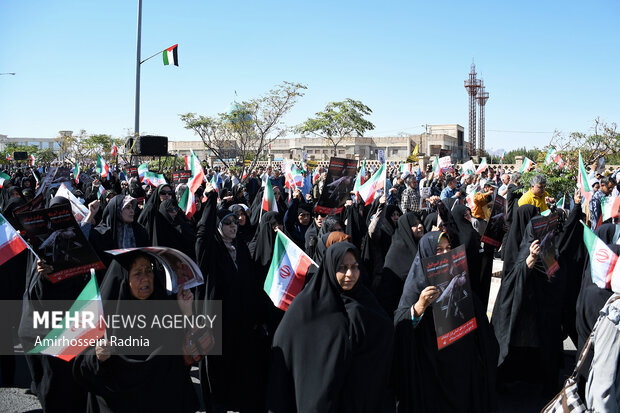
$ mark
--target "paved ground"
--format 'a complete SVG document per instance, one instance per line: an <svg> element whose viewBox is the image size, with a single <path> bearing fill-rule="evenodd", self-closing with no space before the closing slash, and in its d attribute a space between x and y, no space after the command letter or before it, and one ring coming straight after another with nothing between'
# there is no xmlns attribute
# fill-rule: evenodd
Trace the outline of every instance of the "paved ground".
<svg viewBox="0 0 620 413"><path fill-rule="evenodd" d="M42 412L38 399L34 396L26 393L30 383L27 366L23 356L18 356L18 375L15 388L0 388L0 413L29 413ZM548 401L536 395L537 390L532 386L522 384L510 387L500 395L498 412L507 413L539 412ZM562 373L564 379L573 371L576 350L571 340L567 339L564 344L565 366ZM501 283L501 277L492 277L491 291L487 311L490 318L498 290ZM192 372L195 389L199 394L198 371L195 367ZM502 263L499 259L494 261L493 273L500 272Z"/></svg>

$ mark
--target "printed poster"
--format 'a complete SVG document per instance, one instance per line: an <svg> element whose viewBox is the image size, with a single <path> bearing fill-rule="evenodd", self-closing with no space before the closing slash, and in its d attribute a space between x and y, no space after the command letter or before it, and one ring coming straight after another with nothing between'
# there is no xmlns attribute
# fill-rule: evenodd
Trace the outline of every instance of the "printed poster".
<svg viewBox="0 0 620 413"><path fill-rule="evenodd" d="M339 158L332 157L328 168L327 175L323 190L320 198L315 210L320 213L327 214L337 214L341 212L345 203L351 196L351 192L354 186L357 170L357 161L353 159Z"/></svg>

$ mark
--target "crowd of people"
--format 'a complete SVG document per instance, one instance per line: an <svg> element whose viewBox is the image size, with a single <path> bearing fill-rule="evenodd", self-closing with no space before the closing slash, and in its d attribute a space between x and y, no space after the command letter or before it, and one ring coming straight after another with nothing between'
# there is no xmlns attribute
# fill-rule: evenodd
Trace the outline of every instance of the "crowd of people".
<svg viewBox="0 0 620 413"><path fill-rule="evenodd" d="M617 173L589 177L595 189L588 204L578 192L559 209L555 201L560 195L547 192L546 177L537 173L526 183L519 172L489 167L478 174L443 173L438 176L429 169L401 172L398 166L389 166L383 194L368 205L354 192L337 215L315 212L328 174L321 169L316 179L304 171L303 185L289 190L284 175L276 166L256 167L245 178L224 168L206 169L206 179L195 195L195 213L189 219L178 205L186 185L168 183L153 187L114 169L106 178L86 170L93 182L72 181L71 191L89 210L79 227L107 269L96 272L102 299L113 301L158 299L178 301L178 313L207 312L210 300L222 301L222 355L178 355L120 356L108 345L96 345L69 362L47 355L26 355L32 379L31 391L37 395L45 412L196 411L202 403L207 412L496 412L499 393L515 381L532 382L548 400L560 390L564 340L569 337L579 349L585 344L612 292L591 282L591 265L583 239L583 220L617 255L620 251L620 226L615 218L602 222L601 199L618 195ZM22 314L3 314L2 341L16 335L23 344L34 340L28 323L34 309L45 308L45 300L75 300L89 280L88 273L52 284L48 277L55 266L26 250L0 266L0 299L23 300ZM477 329L439 351L433 313L442 291L428 281L421 261L464 245ZM264 289L278 230L283 232L317 264L306 276L305 284L286 312L274 306ZM165 275L148 254L138 252L114 258L104 250L156 246L178 249L195 261L204 276L204 284L173 296L165 292ZM0 190L0 211L16 230L22 229L13 211L32 200L48 168L14 168ZM542 263L540 241L533 232L531 220L550 209L559 216L555 250L559 269L549 277ZM616 378L594 380L585 371L580 389L615 412L620 408ZM496 196L505 198L504 236L500 248L483 242ZM487 313L494 259L503 259L501 283L490 321ZM15 368L14 356L0 356L2 386L11 386ZM262 201L267 181L271 184L278 211L263 211ZM48 189L41 208L70 202ZM190 366L199 366L200 394L192 388ZM592 367L605 361L593 356ZM618 354L608 356L617 364Z"/></svg>

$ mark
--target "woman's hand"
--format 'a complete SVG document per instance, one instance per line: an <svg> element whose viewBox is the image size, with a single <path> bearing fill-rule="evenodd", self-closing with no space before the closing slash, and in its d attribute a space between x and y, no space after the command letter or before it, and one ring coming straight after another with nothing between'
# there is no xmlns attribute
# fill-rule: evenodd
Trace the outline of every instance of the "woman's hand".
<svg viewBox="0 0 620 413"><path fill-rule="evenodd" d="M193 312L193 300L194 296L191 290L187 290L180 288L177 294L177 299L179 307L185 316L191 316Z"/></svg>
<svg viewBox="0 0 620 413"><path fill-rule="evenodd" d="M107 340L103 339L103 345L97 344L95 348L96 355L97 359L101 362L104 362L110 358L112 350L112 346L110 344Z"/></svg>
<svg viewBox="0 0 620 413"><path fill-rule="evenodd" d="M530 246L529 250L530 252L529 256L527 258L526 263L529 269L533 268L535 263L539 256L541 251L540 242L539 240L535 240Z"/></svg>
<svg viewBox="0 0 620 413"><path fill-rule="evenodd" d="M37 262L37 270L40 276L44 278L49 280L49 274L53 273L53 268L52 266L47 264L45 260L39 259Z"/></svg>
<svg viewBox="0 0 620 413"><path fill-rule="evenodd" d="M433 286L429 286L422 291L418 300L414 306L414 312L416 317L420 317L425 311L427 307L431 305L440 295L440 291L437 287Z"/></svg>

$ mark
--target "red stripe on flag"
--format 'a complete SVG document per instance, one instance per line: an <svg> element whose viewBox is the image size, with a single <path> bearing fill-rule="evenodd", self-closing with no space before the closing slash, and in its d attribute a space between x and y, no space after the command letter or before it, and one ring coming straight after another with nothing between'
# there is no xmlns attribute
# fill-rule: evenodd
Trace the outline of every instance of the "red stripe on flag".
<svg viewBox="0 0 620 413"><path fill-rule="evenodd" d="M609 267L610 269L607 273L605 279L605 285L606 289L611 290L611 284L613 271L618 260L618 256L614 254L609 258L611 258L611 262Z"/></svg>
<svg viewBox="0 0 620 413"><path fill-rule="evenodd" d="M311 260L305 254L300 257L300 261L298 265L295 270L295 274L294 275L295 279L291 281L288 288L283 295L281 300L277 307L285 311L287 310L290 305L292 301L296 296L303 288L308 270L311 264Z"/></svg>
<svg viewBox="0 0 620 413"><path fill-rule="evenodd" d="M0 265L2 265L23 251L27 247L24 243L20 238L16 236L5 244L0 247Z"/></svg>

